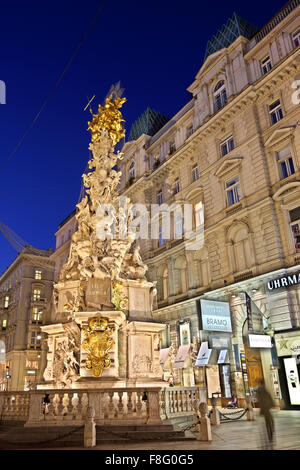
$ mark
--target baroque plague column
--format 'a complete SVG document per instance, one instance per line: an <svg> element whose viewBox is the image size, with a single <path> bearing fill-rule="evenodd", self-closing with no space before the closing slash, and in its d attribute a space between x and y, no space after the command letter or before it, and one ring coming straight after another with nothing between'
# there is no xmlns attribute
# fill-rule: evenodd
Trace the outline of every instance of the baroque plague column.
<svg viewBox="0 0 300 470"><path fill-rule="evenodd" d="M127 232L126 228L132 219L130 199L125 199L125 206L120 204L117 188L122 173L114 169L122 154L114 151L115 146L125 134L122 116L119 109L126 100L113 93L105 101L104 106L99 105L97 114L92 114L93 118L88 127L92 137L89 147L92 156L88 163L90 171L82 176L86 194L77 207L76 217L79 229L72 236L69 258L61 271L59 281L54 287L54 308L52 318L53 323L41 328L48 336L47 364L44 374L44 382L39 385L38 389L55 388L77 388L151 386L162 385L162 372L159 361L159 333L165 326L153 321L152 314L153 297L156 293L155 285L147 281L145 275L147 268L140 258L138 246L134 244L135 233Z"/></svg>

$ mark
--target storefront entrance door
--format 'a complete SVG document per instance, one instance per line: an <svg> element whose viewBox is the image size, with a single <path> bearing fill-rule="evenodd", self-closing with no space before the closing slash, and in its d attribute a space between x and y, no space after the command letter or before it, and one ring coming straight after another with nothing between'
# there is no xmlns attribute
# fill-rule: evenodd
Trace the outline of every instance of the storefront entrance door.
<svg viewBox="0 0 300 470"><path fill-rule="evenodd" d="M256 349L250 348L245 344L244 345L245 353L247 369L249 384L250 389L256 389L260 384L263 378L263 374L261 361L260 350Z"/></svg>

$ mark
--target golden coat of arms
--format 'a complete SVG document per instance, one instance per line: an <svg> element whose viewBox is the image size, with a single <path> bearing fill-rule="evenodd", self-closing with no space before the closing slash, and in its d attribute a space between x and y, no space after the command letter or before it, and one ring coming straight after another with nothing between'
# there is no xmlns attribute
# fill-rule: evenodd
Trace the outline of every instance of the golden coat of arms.
<svg viewBox="0 0 300 470"><path fill-rule="evenodd" d="M112 330L108 327L108 323L107 319L100 317L94 317L89 319L88 326L83 328L85 339L81 347L88 352L88 357L86 363L86 367L88 370L92 370L93 377L101 377L104 369L108 369L110 367L111 363L108 352L112 347L114 343L112 336Z"/></svg>

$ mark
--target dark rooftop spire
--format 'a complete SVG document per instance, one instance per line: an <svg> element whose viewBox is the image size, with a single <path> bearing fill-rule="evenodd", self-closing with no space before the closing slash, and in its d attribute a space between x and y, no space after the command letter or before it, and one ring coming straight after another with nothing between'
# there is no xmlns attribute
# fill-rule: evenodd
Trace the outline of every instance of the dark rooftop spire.
<svg viewBox="0 0 300 470"><path fill-rule="evenodd" d="M210 55L219 50L223 48L227 47L235 41L239 36L243 36L250 40L257 32L259 30L254 26L246 21L234 12L233 15L221 28L212 39L208 41L205 54L204 61Z"/></svg>
<svg viewBox="0 0 300 470"><path fill-rule="evenodd" d="M169 121L168 117L147 107L143 114L132 124L128 140L136 140L143 134L147 135L152 136L157 132Z"/></svg>

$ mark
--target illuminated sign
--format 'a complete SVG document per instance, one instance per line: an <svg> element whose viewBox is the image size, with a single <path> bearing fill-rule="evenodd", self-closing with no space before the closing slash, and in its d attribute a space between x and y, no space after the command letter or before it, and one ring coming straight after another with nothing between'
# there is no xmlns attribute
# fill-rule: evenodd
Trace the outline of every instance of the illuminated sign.
<svg viewBox="0 0 300 470"><path fill-rule="evenodd" d="M300 335L297 336L295 332L290 332L292 333L286 333L285 335L279 334L275 335L275 340L277 352L278 357L279 356L287 356L300 355Z"/></svg>
<svg viewBox="0 0 300 470"><path fill-rule="evenodd" d="M214 334L210 334L209 337L209 344L212 349L231 349L231 346L230 335L222 336Z"/></svg>
<svg viewBox="0 0 300 470"><path fill-rule="evenodd" d="M296 273L296 274L287 275L283 277L273 280L268 281L267 286L270 291L278 289L284 287L288 287L293 285L300 284L300 273Z"/></svg>
<svg viewBox="0 0 300 470"><path fill-rule="evenodd" d="M230 313L229 303L209 300L205 300L201 299L200 302L201 306L202 326L202 330L215 331L232 332L231 320Z"/></svg>
<svg viewBox="0 0 300 470"><path fill-rule="evenodd" d="M257 335L249 334L249 344L250 348L272 348L271 337L268 335Z"/></svg>
<svg viewBox="0 0 300 470"><path fill-rule="evenodd" d="M300 405L300 392L299 379L296 361L294 357L290 358L285 358L284 361L286 376L287 380L290 399L292 405Z"/></svg>

